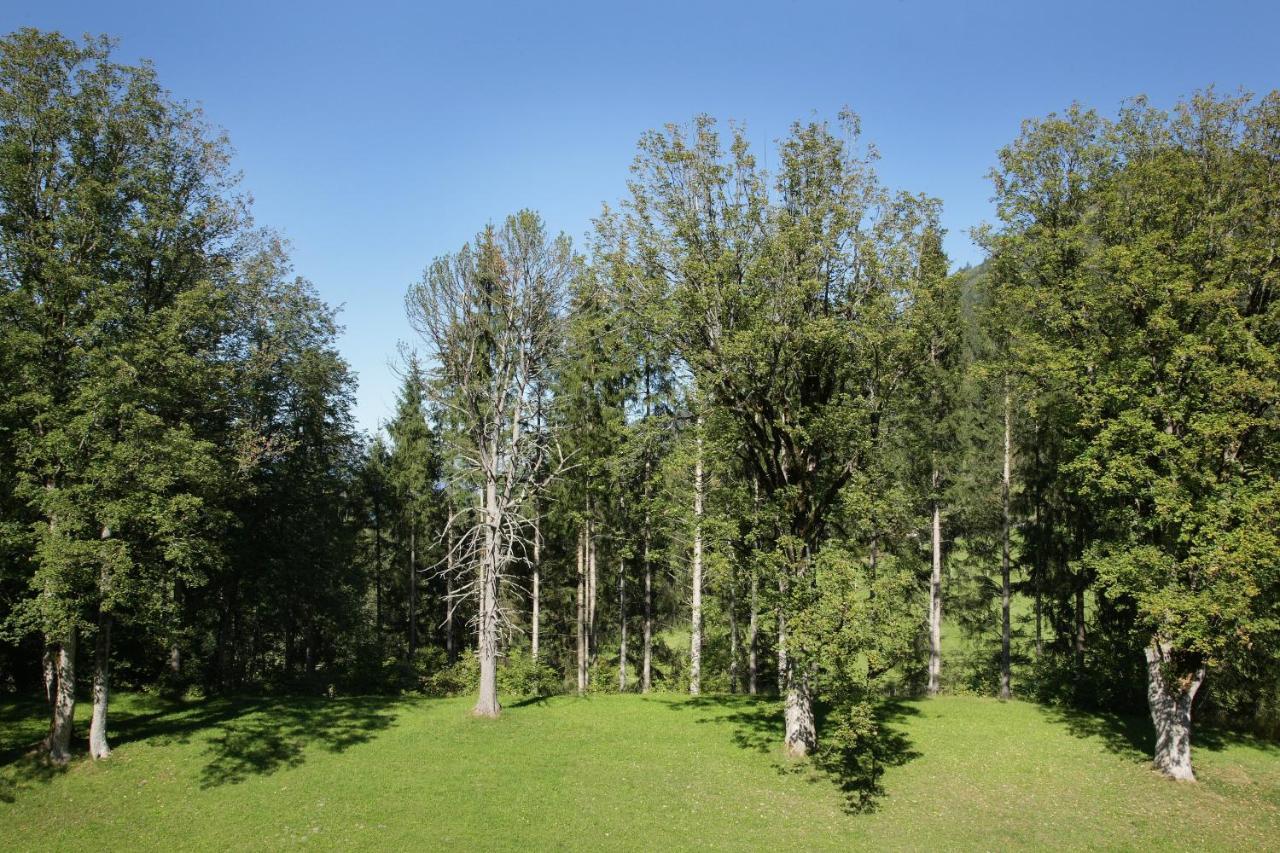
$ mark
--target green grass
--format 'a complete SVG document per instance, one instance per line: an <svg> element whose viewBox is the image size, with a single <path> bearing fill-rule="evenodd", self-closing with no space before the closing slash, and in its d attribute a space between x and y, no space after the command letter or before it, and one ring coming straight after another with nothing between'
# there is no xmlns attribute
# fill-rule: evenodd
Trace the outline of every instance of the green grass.
<svg viewBox="0 0 1280 853"><path fill-rule="evenodd" d="M1280 841L1280 748L1216 735L1202 737L1194 755L1202 781L1197 786L1166 782L1147 767L1145 727L1137 720L1063 714L1026 703L955 696L887 708L886 766L869 810L852 814L837 779L779 756L777 703L733 697L626 696L551 699L508 706L498 721L472 719L468 700L355 698L210 701L177 706L142 696L123 697L116 703L113 756L106 762L74 761L66 771L50 772L22 753L44 729L40 707L29 703L0 702L0 850L273 849L301 844L328 849L732 849L965 848L1050 847L1132 849L1266 848Z"/></svg>

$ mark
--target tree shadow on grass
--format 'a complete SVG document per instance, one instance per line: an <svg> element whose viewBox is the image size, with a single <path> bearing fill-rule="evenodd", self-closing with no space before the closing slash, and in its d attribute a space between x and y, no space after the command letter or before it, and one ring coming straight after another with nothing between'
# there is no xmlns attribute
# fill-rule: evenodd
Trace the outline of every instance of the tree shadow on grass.
<svg viewBox="0 0 1280 853"><path fill-rule="evenodd" d="M783 775L805 774L810 782L832 784L843 794L846 812L853 814L873 812L886 793L882 780L886 768L903 765L920 756L904 732L896 726L908 717L920 713L913 705L896 701L883 701L872 705L871 716L874 725L869 733L842 749L824 746L821 735L833 725L833 709L821 707L816 708L820 747L808 760L801 761L783 758L780 753L784 727L783 709L777 699L730 695L726 696L705 696L667 703L672 710L713 709L729 712L700 717L696 722L732 726L732 740L739 747L765 755L777 755L774 766Z"/></svg>
<svg viewBox="0 0 1280 853"><path fill-rule="evenodd" d="M339 699L300 698L277 700L225 721L209 740L209 761L201 771L200 784L202 788L239 783L252 776L269 774L283 768L296 767L304 762L306 749L317 748L336 754L369 741L394 723L396 707L403 701L390 697L360 697Z"/></svg>
<svg viewBox="0 0 1280 853"><path fill-rule="evenodd" d="M50 780L64 772L65 767L50 764L39 752L39 741L44 737L47 727L48 706L43 701L22 699L7 699L0 709L0 802L13 803L19 792Z"/></svg>
<svg viewBox="0 0 1280 853"><path fill-rule="evenodd" d="M223 698L191 702L147 701L141 712L122 709L112 713L109 734L114 750L142 740L157 745L186 744L197 738L206 742L207 761L200 773L200 787L207 788L242 782L248 778L303 764L307 749L318 748L335 754L369 741L392 725L403 698L374 696L331 699L313 697ZM52 779L66 768L54 767L40 756L37 742L14 743L7 738L0 748L0 801L12 802L17 791ZM8 722L5 714L13 713L16 722L24 715L44 713L43 703L32 703L31 707L0 713L0 724ZM82 748L83 730L78 724L75 747ZM1 731L22 730L17 722Z"/></svg>
<svg viewBox="0 0 1280 853"><path fill-rule="evenodd" d="M1154 759L1155 735L1152 723L1148 715L1088 710L1056 705L1041 705L1040 710L1053 722L1064 726L1069 733L1076 737L1100 741L1108 752L1138 763L1149 764ZM1218 752L1231 746L1241 745L1269 752L1280 752L1280 744L1246 733L1238 732L1207 725L1195 725L1193 720L1192 748Z"/></svg>
<svg viewBox="0 0 1280 853"><path fill-rule="evenodd" d="M1074 737L1099 740L1108 752L1138 763L1152 761L1155 739L1152 725L1149 719L1138 715L1099 711L1091 711L1059 705L1041 705L1040 709L1051 721L1062 726Z"/></svg>

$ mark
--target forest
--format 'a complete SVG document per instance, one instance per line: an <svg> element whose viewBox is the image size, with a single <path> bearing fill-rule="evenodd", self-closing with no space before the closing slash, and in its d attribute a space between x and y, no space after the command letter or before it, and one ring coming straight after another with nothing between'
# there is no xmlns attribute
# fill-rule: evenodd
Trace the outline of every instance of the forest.
<svg viewBox="0 0 1280 853"><path fill-rule="evenodd" d="M628 192L596 213L590 234L573 241L532 210L498 211L453 253L424 259L421 279L405 283L404 310L418 337L400 346L396 412L378 431L360 431L352 412L356 378L340 351L341 317L291 265L289 242L256 220L226 134L166 87L154 66L117 61L111 40L22 29L0 42L0 692L41 702L39 760L57 768L81 753L111 761L114 695L148 694L190 703L226 697L295 697L299 707L350 697L465 696L474 716L499 718L529 698L624 693L776 700L765 747L819 767L855 769L884 761L885 707L932 696L987 696L1082 712L1148 717L1157 772L1192 782L1200 727L1273 739L1280 731L1280 97L1204 89L1165 109L1136 96L1111 114L1079 103L1031 120L995 155L990 184L998 218L973 232L987 260L958 270L943 251L942 202L923 187L887 187L855 112L797 122L767 151L739 125L701 115L642 134L632 162L616 164Z"/></svg>

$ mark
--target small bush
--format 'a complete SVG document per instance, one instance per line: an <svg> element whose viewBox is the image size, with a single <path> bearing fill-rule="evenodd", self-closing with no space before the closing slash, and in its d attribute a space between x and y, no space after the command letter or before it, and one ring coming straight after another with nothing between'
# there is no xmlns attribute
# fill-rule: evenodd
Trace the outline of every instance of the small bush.
<svg viewBox="0 0 1280 853"><path fill-rule="evenodd" d="M544 696L559 692L562 686L562 679L553 669L541 661L535 661L527 650L517 649L509 652L505 659L501 661L498 672L498 684L500 693L517 696Z"/></svg>

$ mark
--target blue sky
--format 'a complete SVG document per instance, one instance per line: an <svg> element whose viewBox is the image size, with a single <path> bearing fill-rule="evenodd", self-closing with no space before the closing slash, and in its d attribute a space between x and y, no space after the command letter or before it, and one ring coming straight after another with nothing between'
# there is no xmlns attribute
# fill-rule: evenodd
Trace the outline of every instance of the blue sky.
<svg viewBox="0 0 1280 853"><path fill-rule="evenodd" d="M416 343L403 313L403 293L433 256L455 250L486 223L528 206L579 241L603 202L622 197L636 139L645 130L705 112L742 121L760 145L782 136L792 120L834 116L846 104L862 115L864 134L882 150L881 176L892 187L927 192L945 200L948 251L956 265L982 260L966 231L991 216L986 175L998 148L1015 138L1022 119L1061 109L1074 99L1110 112L1126 97L1145 92L1161 106L1208 84L1262 92L1280 86L1280 2L1034 2L724 3L409 3L77 2L8 2L0 5L0 31L23 26L116 36L122 58L149 57L175 96L202 103L210 119L229 132L259 223L277 228L291 240L296 267L331 304L343 305L343 351L361 379L356 416L369 429L390 415L397 383L389 368L399 341Z"/></svg>

